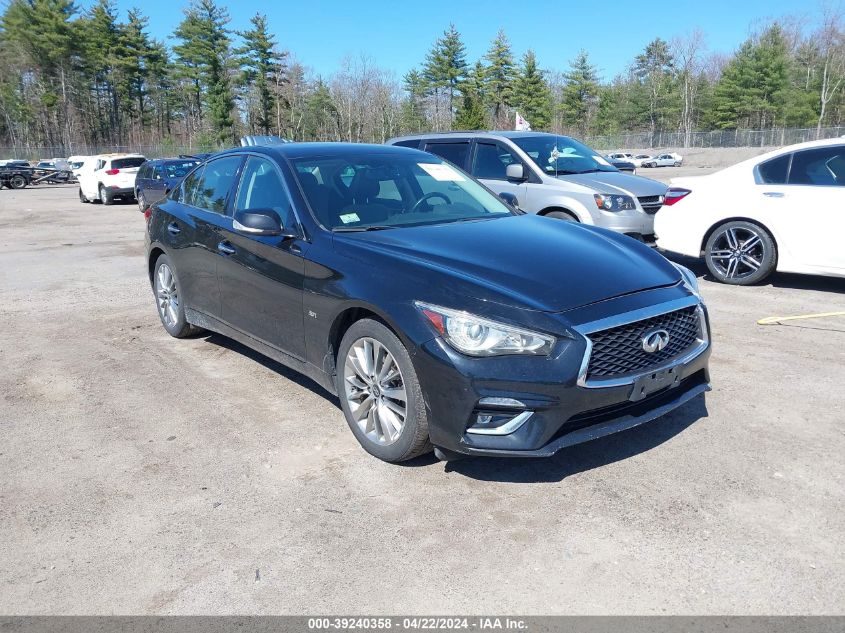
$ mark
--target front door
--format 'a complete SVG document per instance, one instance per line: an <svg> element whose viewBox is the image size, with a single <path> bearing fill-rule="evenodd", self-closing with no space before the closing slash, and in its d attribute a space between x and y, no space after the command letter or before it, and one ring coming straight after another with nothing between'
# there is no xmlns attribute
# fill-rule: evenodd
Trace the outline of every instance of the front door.
<svg viewBox="0 0 845 633"><path fill-rule="evenodd" d="M516 197L520 206L527 209L529 204L528 195L528 189L525 181L515 181L507 179L506 170L508 165L513 163L522 164L527 176L529 169L519 158L503 145L492 141L478 141L475 146L472 159L471 172L473 176L479 179L489 188L496 193L510 193Z"/></svg>
<svg viewBox="0 0 845 633"><path fill-rule="evenodd" d="M256 236L240 233L233 229L231 216L222 230L221 246L226 252L219 264L218 273L223 308L223 320L231 326L298 359L305 359L303 306L304 254L309 244L304 239ZM276 165L267 158L251 155L245 163L232 210L272 209L279 215L285 228L301 235L287 187Z"/></svg>

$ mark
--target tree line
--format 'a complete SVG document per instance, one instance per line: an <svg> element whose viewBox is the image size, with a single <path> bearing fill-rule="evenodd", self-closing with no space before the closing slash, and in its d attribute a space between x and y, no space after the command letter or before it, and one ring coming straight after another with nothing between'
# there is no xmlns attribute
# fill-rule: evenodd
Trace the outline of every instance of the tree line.
<svg viewBox="0 0 845 633"><path fill-rule="evenodd" d="M620 75L603 82L587 51L580 51L563 70L543 68L532 49L516 54L504 30L498 31L481 59L469 61L460 32L451 24L437 37L418 66L399 79L365 55L344 58L331 76L317 76L278 42L265 15L255 14L245 31L232 31L227 9L213 0L192 0L167 44L149 36L147 18L135 8L122 19L112 0L100 0L83 11L70 0L9 0L0 21L0 146L19 148L127 147L148 145L207 148L230 145L242 134L275 134L294 140L335 140L379 143L396 134L431 130L513 128L514 112L519 111L534 128L583 136L624 132L683 132L718 129L828 126L845 124L845 30L841 14L826 9L815 28L804 29L799 20L787 19L764 24L729 57L708 51L704 34L698 30L670 40L653 39Z"/></svg>

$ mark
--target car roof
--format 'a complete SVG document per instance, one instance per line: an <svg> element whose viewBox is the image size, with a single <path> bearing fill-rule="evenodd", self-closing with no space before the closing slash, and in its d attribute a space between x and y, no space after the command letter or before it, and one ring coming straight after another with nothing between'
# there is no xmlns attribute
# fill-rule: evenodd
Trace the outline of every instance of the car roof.
<svg viewBox="0 0 845 633"><path fill-rule="evenodd" d="M415 149L388 145L338 142L294 142L269 146L250 146L234 148L215 154L214 158L233 154L258 153L281 158L291 159L325 157L346 157L364 154L405 155L410 153L417 154L428 160L432 160L432 155Z"/></svg>
<svg viewBox="0 0 845 633"><path fill-rule="evenodd" d="M183 157L169 157L150 159L147 160L148 163L154 163L158 164L170 162L184 162L188 161L197 162L202 162L201 159L194 156L187 156Z"/></svg>
<svg viewBox="0 0 845 633"><path fill-rule="evenodd" d="M496 130L482 131L474 130L472 131L464 131L436 132L408 135L391 139L387 142L393 142L402 140L423 139L445 139L457 137L482 138L502 138L511 139L540 137L545 136L571 138L561 134L553 134L545 132L500 130Z"/></svg>

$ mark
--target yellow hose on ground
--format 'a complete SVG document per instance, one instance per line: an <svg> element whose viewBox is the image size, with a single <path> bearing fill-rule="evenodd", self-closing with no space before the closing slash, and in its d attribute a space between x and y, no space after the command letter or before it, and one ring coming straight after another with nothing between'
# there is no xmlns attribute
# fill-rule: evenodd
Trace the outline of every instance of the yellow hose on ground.
<svg viewBox="0 0 845 633"><path fill-rule="evenodd" d="M756 324L763 325L771 325L780 324L784 321L800 320L818 318L841 316L845 316L845 311L840 311L838 312L833 312L801 315L780 317L778 316L768 317L758 320Z"/></svg>

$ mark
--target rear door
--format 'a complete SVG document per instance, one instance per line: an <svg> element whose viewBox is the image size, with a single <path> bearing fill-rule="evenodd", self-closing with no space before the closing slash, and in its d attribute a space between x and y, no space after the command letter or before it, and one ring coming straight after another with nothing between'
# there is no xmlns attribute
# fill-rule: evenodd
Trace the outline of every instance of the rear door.
<svg viewBox="0 0 845 633"><path fill-rule="evenodd" d="M845 144L797 151L793 154L788 174L787 185L775 188L767 187L764 193L770 208L777 212L783 240L788 240L786 246L797 260L808 266L845 270Z"/></svg>
<svg viewBox="0 0 845 633"><path fill-rule="evenodd" d="M234 200L233 211L256 209L273 209L280 217L284 227L296 233L297 238L287 238L242 234L233 229L230 215L221 229L221 245L226 249L217 268L222 300L223 319L231 326L300 360L305 358L303 291L305 267L303 256L308 246L302 235L286 182L277 165L266 157L249 154L246 160Z"/></svg>
<svg viewBox="0 0 845 633"><path fill-rule="evenodd" d="M470 151L470 141L467 139L462 139L454 140L450 139L446 141L440 140L434 140L426 141L423 147L424 151L434 154L458 167L463 170L468 171L468 162Z"/></svg>
<svg viewBox="0 0 845 633"><path fill-rule="evenodd" d="M194 170L161 208L171 214L162 234L179 248L168 250L177 270L186 307L222 320L222 310L218 280L218 265L225 252L219 246L224 239L220 228L231 223L227 213L244 155L237 154L218 158Z"/></svg>

